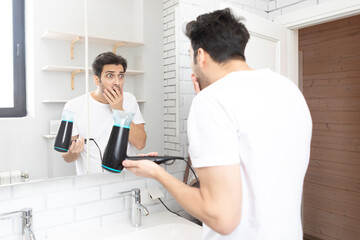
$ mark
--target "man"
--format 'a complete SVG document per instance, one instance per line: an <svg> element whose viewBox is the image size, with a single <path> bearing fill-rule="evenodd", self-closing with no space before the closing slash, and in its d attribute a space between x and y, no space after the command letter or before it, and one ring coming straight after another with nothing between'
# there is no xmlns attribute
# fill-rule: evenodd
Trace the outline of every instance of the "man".
<svg viewBox="0 0 360 240"><path fill-rule="evenodd" d="M186 25L186 34L191 40L190 54L193 73L192 78L197 95L193 100L188 120L189 153L200 181L200 188L191 188L167 173L164 169L150 161L124 161L124 166L135 174L156 179L165 187L185 210L204 223L203 239L290 240L302 240L301 209L301 201L303 182L309 159L312 124L311 117L304 98L298 88L288 79L268 69L253 70L245 62L244 50L249 38L249 33L243 24L233 16L229 8L200 16Z"/></svg>
<svg viewBox="0 0 360 240"><path fill-rule="evenodd" d="M111 52L107 52L101 54L96 57L92 65L94 76L94 81L97 87L95 91L89 93L89 138L93 138L95 142L91 141L86 144L90 144L90 173L101 172L101 162L99 150L96 145L96 143L100 148L103 155L113 126L113 109L136 113L131 123L129 136L128 155L135 155L134 148L141 149L145 148L146 138L146 134L144 128L144 120L140 112L136 99L131 93L123 92L124 81L127 65L127 61L122 57ZM65 161L70 162L76 161L76 170L78 175L86 174L87 165L86 162L86 147L84 147L84 139L87 135L87 122L86 99L87 95L85 94L74 99L65 104L64 110L75 112L73 130L73 141L69 148L69 152L61 154Z"/></svg>

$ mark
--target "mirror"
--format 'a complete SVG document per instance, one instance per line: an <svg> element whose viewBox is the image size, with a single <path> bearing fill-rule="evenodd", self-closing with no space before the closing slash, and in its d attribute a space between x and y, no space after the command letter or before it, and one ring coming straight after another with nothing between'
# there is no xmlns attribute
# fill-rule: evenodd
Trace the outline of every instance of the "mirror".
<svg viewBox="0 0 360 240"><path fill-rule="evenodd" d="M126 58L128 62L128 73L125 79L124 91L132 93L136 97L142 114L146 123L147 145L141 152L157 150L162 155L164 150L163 107L163 5L162 1L126 0L87 0L86 5L84 0L25 0L26 38L27 105L28 116L24 118L18 118L0 119L1 144L0 155L0 172L17 170L22 173L27 173L30 181L58 177L76 175L75 163L65 163L60 154L53 150L54 141L58 125L65 102L95 89L92 72L89 72L87 83L83 70L86 63L86 55L89 69L95 57L102 52L113 51L115 45L116 53ZM88 51L85 50L85 44L83 40L86 32L85 13L87 18ZM137 47L121 45L123 41L139 43L144 43ZM73 56L71 60L71 42L74 42L73 51ZM80 40L75 39L80 35Z"/></svg>

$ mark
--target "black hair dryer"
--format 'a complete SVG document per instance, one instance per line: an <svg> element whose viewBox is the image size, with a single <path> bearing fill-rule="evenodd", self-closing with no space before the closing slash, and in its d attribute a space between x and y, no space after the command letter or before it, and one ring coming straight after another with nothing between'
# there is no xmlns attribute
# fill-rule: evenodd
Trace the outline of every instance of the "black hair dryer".
<svg viewBox="0 0 360 240"><path fill-rule="evenodd" d="M63 111L62 120L55 140L54 149L55 150L59 152L68 152L69 147L71 143L72 131L73 127L74 113L70 111L66 110Z"/></svg>
<svg viewBox="0 0 360 240"><path fill-rule="evenodd" d="M169 160L178 159L183 159L182 157L166 156L145 156L147 157L139 156L127 156L128 136L129 138L130 125L134 115L133 113L117 110L113 110L114 119L114 123L104 154L102 161L102 167L108 171L116 173L120 173L124 168L122 162L126 159L132 160L136 160L145 159L153 161L159 164Z"/></svg>

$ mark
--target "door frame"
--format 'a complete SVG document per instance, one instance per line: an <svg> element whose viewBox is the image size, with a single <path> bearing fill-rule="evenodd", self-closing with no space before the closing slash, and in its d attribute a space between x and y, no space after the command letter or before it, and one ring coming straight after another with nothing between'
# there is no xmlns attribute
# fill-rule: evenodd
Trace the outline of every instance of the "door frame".
<svg viewBox="0 0 360 240"><path fill-rule="evenodd" d="M298 86L301 86L301 82L299 85L299 64L298 41L298 30L302 28L308 27L336 20L360 14L360 2L357 0L333 0L328 2L322 3L318 5L303 9L280 16L275 18L274 21L279 23L287 28L287 57L288 61L287 68L288 77L294 81Z"/></svg>

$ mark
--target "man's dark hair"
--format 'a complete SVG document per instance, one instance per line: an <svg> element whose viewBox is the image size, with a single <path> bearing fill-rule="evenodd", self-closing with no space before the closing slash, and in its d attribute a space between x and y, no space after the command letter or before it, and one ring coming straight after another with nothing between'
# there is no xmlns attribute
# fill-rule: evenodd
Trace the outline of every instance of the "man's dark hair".
<svg viewBox="0 0 360 240"><path fill-rule="evenodd" d="M95 59L92 65L92 67L94 74L95 75L99 77L99 79L101 79L101 75L103 68L103 66L109 64L120 65L124 68L124 72L126 72L127 67L127 63L126 59L119 55L117 55L112 52L106 52L98 55Z"/></svg>
<svg viewBox="0 0 360 240"><path fill-rule="evenodd" d="M245 19L235 17L230 9L226 7L226 9L216 11L198 16L196 20L189 22L186 26L185 34L190 39L192 47L194 51L194 63L196 63L196 58L198 49L201 48L207 52L215 62L220 63L226 62L230 60L239 59L245 61L245 56L244 54L245 48L250 36L245 26L240 21Z"/></svg>

